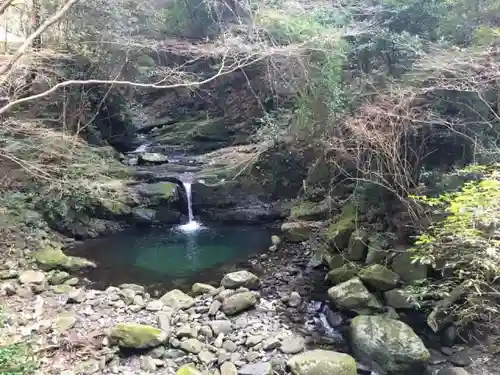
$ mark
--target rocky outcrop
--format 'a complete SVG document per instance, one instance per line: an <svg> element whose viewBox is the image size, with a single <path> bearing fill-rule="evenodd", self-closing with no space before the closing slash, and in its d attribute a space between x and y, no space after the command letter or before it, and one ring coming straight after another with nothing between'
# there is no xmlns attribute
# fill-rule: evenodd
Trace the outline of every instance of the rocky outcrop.
<svg viewBox="0 0 500 375"><path fill-rule="evenodd" d="M367 364L383 370L383 372L395 373L399 373L419 375L423 373L423 369L430 356L429 352L421 340L409 326L402 322L397 320L387 318L383 316L374 316L360 315L353 319L350 327L351 341L356 357L361 361Z"/></svg>
<svg viewBox="0 0 500 375"><path fill-rule="evenodd" d="M285 240L291 242L300 242L308 240L312 234L316 232L320 229L324 227L324 223L322 222L294 221L296 222L287 222L283 223L281 227L281 231Z"/></svg>
<svg viewBox="0 0 500 375"><path fill-rule="evenodd" d="M343 375L357 375L356 362L352 357L346 354L318 349L318 350L309 351L292 357L287 361L287 365L290 369L293 375L324 375L328 374Z"/></svg>
<svg viewBox="0 0 500 375"><path fill-rule="evenodd" d="M225 314L230 315L234 315L253 307L258 303L259 299L258 294L251 292L241 292L230 296L225 299L222 304L222 310Z"/></svg>
<svg viewBox="0 0 500 375"><path fill-rule="evenodd" d="M191 307L195 302L193 298L178 289L175 289L168 292L160 298L164 305L169 307L173 309L186 309Z"/></svg>
<svg viewBox="0 0 500 375"><path fill-rule="evenodd" d="M427 266L423 264L416 262L412 262L411 256L408 252L404 252L404 253L397 255L394 259L392 263L392 270L400 276L402 280L409 284L411 284L417 281L427 279Z"/></svg>
<svg viewBox="0 0 500 375"><path fill-rule="evenodd" d="M328 290L328 295L330 299L338 308L353 311L359 314L370 314L383 312L383 306L377 299L377 298L368 291L359 278L354 278L350 280L333 287Z"/></svg>

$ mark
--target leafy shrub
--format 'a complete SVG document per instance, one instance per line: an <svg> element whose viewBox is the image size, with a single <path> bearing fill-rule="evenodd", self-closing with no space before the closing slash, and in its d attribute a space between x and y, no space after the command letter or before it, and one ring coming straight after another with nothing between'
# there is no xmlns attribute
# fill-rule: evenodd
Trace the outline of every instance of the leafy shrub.
<svg viewBox="0 0 500 375"><path fill-rule="evenodd" d="M446 277L436 281L438 296L448 296L460 289L460 298L456 297L456 303L446 305L438 305L432 315L432 320L441 314L454 316L459 326L463 326L473 321L483 321L490 322L500 316L500 306L498 302L500 294L496 287L497 279L500 274L500 173L494 168L481 167L475 169L483 173L483 180L466 182L458 192L444 193L435 198L423 196L412 197L423 203L439 214L442 218L434 221L427 231L418 236L412 249L414 261L430 265ZM431 321L429 325L439 326L435 321Z"/></svg>

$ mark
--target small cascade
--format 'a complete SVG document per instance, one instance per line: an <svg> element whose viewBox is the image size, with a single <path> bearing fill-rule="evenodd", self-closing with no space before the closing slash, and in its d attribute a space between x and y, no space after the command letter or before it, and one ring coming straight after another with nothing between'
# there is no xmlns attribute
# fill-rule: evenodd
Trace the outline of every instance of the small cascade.
<svg viewBox="0 0 500 375"><path fill-rule="evenodd" d="M182 231L193 231L201 227L200 223L196 222L194 218L192 207L192 183L190 182L185 181L181 181L185 190L187 198L188 208L188 223L184 224L179 227Z"/></svg>

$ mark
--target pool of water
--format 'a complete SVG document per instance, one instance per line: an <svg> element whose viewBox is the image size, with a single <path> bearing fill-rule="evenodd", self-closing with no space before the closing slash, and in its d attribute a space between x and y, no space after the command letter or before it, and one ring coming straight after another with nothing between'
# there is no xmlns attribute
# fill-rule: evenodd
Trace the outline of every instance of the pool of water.
<svg viewBox="0 0 500 375"><path fill-rule="evenodd" d="M185 232L175 228L164 228L138 232L129 232L100 239L88 240L66 252L71 255L82 256L97 263L97 268L84 271L84 276L93 282L95 287L105 288L110 285L118 285L122 283L134 283L146 286L149 289L161 291L173 288L188 290L193 282L203 282L218 283L225 272L248 266L247 262L251 254L262 252L269 247L271 234L268 228L250 226L214 226L201 228L193 232Z"/></svg>

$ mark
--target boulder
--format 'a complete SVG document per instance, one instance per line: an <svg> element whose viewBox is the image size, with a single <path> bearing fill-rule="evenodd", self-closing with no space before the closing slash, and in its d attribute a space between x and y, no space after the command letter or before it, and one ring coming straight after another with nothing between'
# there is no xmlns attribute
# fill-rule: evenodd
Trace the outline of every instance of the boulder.
<svg viewBox="0 0 500 375"><path fill-rule="evenodd" d="M346 262L346 258L341 254L337 253L331 253L327 251L323 251L323 258L326 263L327 263L328 267L332 270L342 267L345 263Z"/></svg>
<svg viewBox="0 0 500 375"><path fill-rule="evenodd" d="M142 324L126 323L117 323L112 328L109 334L109 339L111 344L126 348L143 349L155 347L164 343L168 338L168 333L157 328Z"/></svg>
<svg viewBox="0 0 500 375"><path fill-rule="evenodd" d="M253 307L258 303L259 297L256 293L252 292L241 292L243 293L238 293L227 298L223 300L222 306L222 310L225 314L230 315L234 315L241 312Z"/></svg>
<svg viewBox="0 0 500 375"><path fill-rule="evenodd" d="M245 287L251 289L258 289L260 286L260 280L257 276L250 272L245 270L240 270L242 271L233 272L225 275L222 280L221 283L222 286L228 289L236 289L240 287Z"/></svg>
<svg viewBox="0 0 500 375"><path fill-rule="evenodd" d="M293 221L295 222L287 222L283 223L281 227L281 231L285 240L291 242L300 242L307 241L312 233L318 230L323 227L323 223L321 222Z"/></svg>
<svg viewBox="0 0 500 375"><path fill-rule="evenodd" d="M32 270L26 270L21 273L19 277L19 280L21 284L41 284L45 283L46 279L46 277L44 273L40 271Z"/></svg>
<svg viewBox="0 0 500 375"><path fill-rule="evenodd" d="M351 344L356 357L362 362L368 365L373 366L381 372L412 374L422 374L426 363L431 355L421 340L410 327L401 321L392 319L382 316L372 316L360 315L353 319L350 326Z"/></svg>
<svg viewBox="0 0 500 375"><path fill-rule="evenodd" d="M302 337L298 336L291 336L283 339L282 343L280 347L281 352L287 354L296 354L302 351L305 347L305 341Z"/></svg>
<svg viewBox="0 0 500 375"><path fill-rule="evenodd" d="M237 375L238 373L236 368L234 364L230 362L225 362L221 365L220 370L221 375Z"/></svg>
<svg viewBox="0 0 500 375"><path fill-rule="evenodd" d="M185 364L178 368L178 369L175 374L176 375L202 375L202 373L198 370L196 368L193 364Z"/></svg>
<svg viewBox="0 0 500 375"><path fill-rule="evenodd" d="M391 252L385 249L384 249L373 247L370 246L368 250L365 262L366 265L377 264L385 264Z"/></svg>
<svg viewBox="0 0 500 375"><path fill-rule="evenodd" d="M210 285L201 283L194 283L191 289L193 295L198 296L196 295L201 295L205 294L210 293L216 290L216 288Z"/></svg>
<svg viewBox="0 0 500 375"><path fill-rule="evenodd" d="M332 351L317 349L293 356L287 361L287 365L290 369L293 375L356 375L357 373L355 360L349 355Z"/></svg>
<svg viewBox="0 0 500 375"><path fill-rule="evenodd" d="M359 278L354 278L333 287L328 290L329 299L339 308L356 312L359 314L371 314L385 311L382 305L377 299L377 298L368 291Z"/></svg>
<svg viewBox="0 0 500 375"><path fill-rule="evenodd" d="M165 155L160 153L148 152L147 152L140 154L138 157L138 163L141 164L163 164L168 163L168 156Z"/></svg>
<svg viewBox="0 0 500 375"><path fill-rule="evenodd" d="M370 286L381 291L385 291L393 289L397 286L400 281L399 275L392 271L381 265L377 264L372 265L361 269L358 275L361 280Z"/></svg>
<svg viewBox="0 0 500 375"><path fill-rule="evenodd" d="M267 362L258 362L260 363L255 363L247 364L241 367L238 372L239 375L271 375L273 374L273 370L271 364Z"/></svg>
<svg viewBox="0 0 500 375"><path fill-rule="evenodd" d="M427 278L427 266L417 262L413 262L410 253L406 252L398 255L394 258L392 265L392 270L399 275L404 282L411 284L417 281L422 280Z"/></svg>
<svg viewBox="0 0 500 375"><path fill-rule="evenodd" d="M351 235L349 240L348 247L347 251L345 255L348 260L353 261L363 261L366 259L368 248L367 243L368 245L368 237L367 232L361 229L356 229Z"/></svg>
<svg viewBox="0 0 500 375"><path fill-rule="evenodd" d="M384 299L386 304L397 309L406 309L417 308L418 304L413 294L407 290L403 289L395 289L384 292Z"/></svg>
<svg viewBox="0 0 500 375"><path fill-rule="evenodd" d="M198 354L202 351L203 347L203 345L199 340L192 338L191 338L181 342L180 347L183 351L194 354Z"/></svg>
<svg viewBox="0 0 500 375"><path fill-rule="evenodd" d="M331 284L336 285L342 283L351 279L356 276L358 272L358 268L355 264L351 263L347 263L342 266L338 268L332 270L327 274L326 278Z"/></svg>
<svg viewBox="0 0 500 375"><path fill-rule="evenodd" d="M83 258L65 255L60 248L47 247L36 252L35 252L33 256L39 267L45 270L60 269L72 271L77 271L84 268L92 267L96 267L95 263Z"/></svg>
<svg viewBox="0 0 500 375"><path fill-rule="evenodd" d="M215 321L210 321L209 324L212 330L216 336L220 334L221 333L226 334L230 333L233 329L233 327L231 321L227 320L213 320Z"/></svg>
<svg viewBox="0 0 500 375"><path fill-rule="evenodd" d="M461 367L452 367L448 366L438 371L439 372L435 375L469 375L468 371Z"/></svg>
<svg viewBox="0 0 500 375"><path fill-rule="evenodd" d="M168 292L160 298L164 305L170 307L174 309L187 309L191 307L195 303L194 299L180 290L175 289Z"/></svg>

